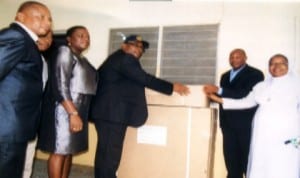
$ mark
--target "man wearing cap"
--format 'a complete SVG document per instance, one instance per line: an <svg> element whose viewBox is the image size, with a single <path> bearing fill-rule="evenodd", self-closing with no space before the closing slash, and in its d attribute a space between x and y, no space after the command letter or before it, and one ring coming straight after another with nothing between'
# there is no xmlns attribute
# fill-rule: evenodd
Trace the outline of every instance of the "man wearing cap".
<svg viewBox="0 0 300 178"><path fill-rule="evenodd" d="M121 48L109 56L100 67L98 70L99 82L97 92L92 105L90 117L94 120L96 129L98 136L98 140L95 161L95 178L116 178L116 172L119 166L126 130L128 126L137 127L144 124L148 116L145 94L145 87L149 88L168 95L172 94L172 92L176 92L181 95L185 95L189 94L189 89L184 85L177 83L172 84L170 82L159 79L152 75L145 72L142 68L139 60L142 55L149 47L149 43L142 40L142 37L138 35L130 35L125 40L121 46Z"/></svg>

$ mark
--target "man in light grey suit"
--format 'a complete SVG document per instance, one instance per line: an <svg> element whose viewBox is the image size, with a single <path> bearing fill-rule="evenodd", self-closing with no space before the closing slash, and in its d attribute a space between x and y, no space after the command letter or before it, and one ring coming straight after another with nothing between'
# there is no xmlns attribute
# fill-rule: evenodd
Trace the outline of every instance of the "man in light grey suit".
<svg viewBox="0 0 300 178"><path fill-rule="evenodd" d="M43 86L42 76L43 66L41 55L36 44L38 37L46 35L51 29L52 21L50 12L45 5L34 1L28 1L21 4L16 15L15 22L8 27L0 31L0 116L0 178L21 178L23 170L26 149L28 141L34 139L37 129L40 113L40 109L42 96Z"/></svg>

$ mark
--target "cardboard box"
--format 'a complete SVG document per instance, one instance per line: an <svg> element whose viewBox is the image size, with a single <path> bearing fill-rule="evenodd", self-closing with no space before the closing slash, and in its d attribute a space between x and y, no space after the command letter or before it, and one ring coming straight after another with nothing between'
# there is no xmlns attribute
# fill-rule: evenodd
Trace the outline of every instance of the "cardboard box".
<svg viewBox="0 0 300 178"><path fill-rule="evenodd" d="M190 93L190 95L186 96L181 96L177 93L173 93L171 96L162 94L150 89L146 89L146 94L147 104L152 105L158 105L175 106L179 106L198 107L209 107L209 101L203 91L203 86L201 85L189 85Z"/></svg>
<svg viewBox="0 0 300 178"><path fill-rule="evenodd" d="M124 145L122 158L118 172L118 178L213 178L213 169L214 151L216 127L216 113L214 109L196 107L174 106L153 106L149 105L149 118L145 125L139 128L128 128Z"/></svg>

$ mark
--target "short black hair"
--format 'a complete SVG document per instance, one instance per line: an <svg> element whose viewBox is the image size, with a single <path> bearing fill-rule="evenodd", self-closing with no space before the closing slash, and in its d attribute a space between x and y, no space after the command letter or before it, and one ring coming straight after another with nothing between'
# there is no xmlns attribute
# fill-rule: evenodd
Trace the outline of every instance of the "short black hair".
<svg viewBox="0 0 300 178"><path fill-rule="evenodd" d="M88 29L84 26L80 25L76 25L74 26L73 26L68 29L67 28L66 35L68 37L69 37L78 29Z"/></svg>

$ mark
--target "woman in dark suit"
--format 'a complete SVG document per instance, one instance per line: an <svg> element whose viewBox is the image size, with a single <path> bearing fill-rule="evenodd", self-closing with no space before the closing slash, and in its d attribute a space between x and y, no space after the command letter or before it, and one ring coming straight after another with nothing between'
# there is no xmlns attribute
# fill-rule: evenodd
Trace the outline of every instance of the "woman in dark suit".
<svg viewBox="0 0 300 178"><path fill-rule="evenodd" d="M96 93L97 77L96 70L81 53L89 47L90 41L88 30L83 26L75 26L67 29L67 38L68 46L63 46L59 47L57 55L54 59L50 59L49 67L52 74L49 79L50 83L46 92L46 99L43 106L43 116L39 135L38 148L43 151L50 152L50 156L48 160L48 173L50 178L55 178L68 177L72 161L72 155L85 151L88 147L88 123L87 119L91 96Z"/></svg>

